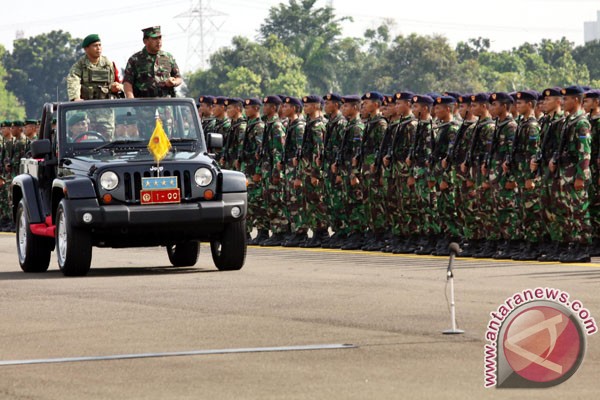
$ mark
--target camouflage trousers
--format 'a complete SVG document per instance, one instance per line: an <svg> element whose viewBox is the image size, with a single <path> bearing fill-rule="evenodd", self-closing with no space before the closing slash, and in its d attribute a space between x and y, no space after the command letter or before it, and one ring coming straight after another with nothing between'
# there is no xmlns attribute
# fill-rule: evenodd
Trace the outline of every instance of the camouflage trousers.
<svg viewBox="0 0 600 400"><path fill-rule="evenodd" d="M449 187L444 190L439 189L437 193L437 207L441 232L446 236L455 238L462 236L462 230L459 225L456 208L456 193L453 186L454 186L453 182L447 182Z"/></svg>
<svg viewBox="0 0 600 400"><path fill-rule="evenodd" d="M247 232L250 233L255 228L259 230L268 229L269 227L269 222L267 212L268 203L265 202L264 189L261 182L256 183L252 181L252 176L248 180L248 209L246 223Z"/></svg>
<svg viewBox="0 0 600 400"><path fill-rule="evenodd" d="M485 239L495 241L499 240L501 237L497 221L497 216L494 212L495 208L495 194L492 188L484 189L481 183L477 186L476 195L476 210L480 239Z"/></svg>
<svg viewBox="0 0 600 400"><path fill-rule="evenodd" d="M590 204L589 208L590 212L590 221L592 230L592 234L593 238L600 238L600 185L598 184L598 180L600 175L592 174L592 181L588 189L588 195Z"/></svg>
<svg viewBox="0 0 600 400"><path fill-rule="evenodd" d="M441 229L437 212L437 196L435 191L435 187L430 187L430 182L426 175L423 175L416 179L414 187L415 195L416 211L419 215L414 218L419 220L419 234L428 236L439 234Z"/></svg>
<svg viewBox="0 0 600 400"><path fill-rule="evenodd" d="M318 185L313 185L310 173L304 175L303 180L303 195L305 206L300 211L302 225L313 230L313 232L318 229L327 229L329 226L327 212L327 207L325 203L323 194L325 185L323 180L320 179Z"/></svg>
<svg viewBox="0 0 600 400"><path fill-rule="evenodd" d="M263 169L262 179L263 207L266 206L266 218L269 223L270 229L273 233L285 233L289 231L289 225L285 210L284 196L285 190L284 180L282 179L279 171L275 170L271 172L270 170Z"/></svg>
<svg viewBox="0 0 600 400"><path fill-rule="evenodd" d="M11 206L9 196L9 184L7 181L0 189L0 219L3 222L7 220L12 222L12 217Z"/></svg>
<svg viewBox="0 0 600 400"><path fill-rule="evenodd" d="M493 186L495 223L490 221L496 228L500 239L507 240L516 240L520 239L520 233L517 209L518 205L517 204L518 193L516 189L507 189L505 185L509 181L506 179L500 179L499 184Z"/></svg>
<svg viewBox="0 0 600 400"><path fill-rule="evenodd" d="M564 243L571 242L576 242L586 244L590 242L592 236L589 209L589 200L587 188L580 190L575 189L572 182L566 182L562 181L558 192L555 199L557 225L561 226L560 237L560 241Z"/></svg>
<svg viewBox="0 0 600 400"><path fill-rule="evenodd" d="M290 224L291 230L294 233L306 233L309 227L306 215L306 205L304 195L304 184L301 166L294 167L290 161L285 167L284 183L285 187L284 195L285 213ZM297 179L303 182L298 188L297 186Z"/></svg>
<svg viewBox="0 0 600 400"><path fill-rule="evenodd" d="M552 175L545 175L540 178L541 193L540 197L541 207L543 211L542 218L544 226L544 234L550 237L551 241L561 241L563 235L562 231L563 229L560 225L560 219L557 213L556 203L558 195L561 191L559 179L554 179Z"/></svg>
<svg viewBox="0 0 600 400"><path fill-rule="evenodd" d="M348 214L345 205L345 185L341 182L337 183L333 180L337 178L328 176L324 179L324 199L327 209L328 223L334 232L339 232L343 234L348 234Z"/></svg>
<svg viewBox="0 0 600 400"><path fill-rule="evenodd" d="M373 233L384 233L388 228L385 206L385 198L383 194L383 188L378 174L373 174L371 173L369 164L363 164L362 173L363 188L364 190L363 196L366 214L366 225Z"/></svg>

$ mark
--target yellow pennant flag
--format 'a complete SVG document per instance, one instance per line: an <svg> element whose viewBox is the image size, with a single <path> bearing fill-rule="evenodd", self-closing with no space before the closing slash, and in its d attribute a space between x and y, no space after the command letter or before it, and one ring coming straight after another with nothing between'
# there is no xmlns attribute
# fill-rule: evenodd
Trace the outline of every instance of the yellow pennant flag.
<svg viewBox="0 0 600 400"><path fill-rule="evenodd" d="M161 120L157 117L155 128L149 142L147 146L149 151L153 154L154 158L157 163L161 160L168 154L171 144L163 128Z"/></svg>

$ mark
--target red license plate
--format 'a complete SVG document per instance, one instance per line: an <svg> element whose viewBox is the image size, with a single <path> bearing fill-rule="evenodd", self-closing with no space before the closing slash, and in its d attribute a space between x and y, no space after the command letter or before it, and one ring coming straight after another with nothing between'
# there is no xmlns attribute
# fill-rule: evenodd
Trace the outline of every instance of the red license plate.
<svg viewBox="0 0 600 400"><path fill-rule="evenodd" d="M174 203L180 203L180 188L175 188L173 189L147 190L142 190L140 193L141 204L151 204Z"/></svg>

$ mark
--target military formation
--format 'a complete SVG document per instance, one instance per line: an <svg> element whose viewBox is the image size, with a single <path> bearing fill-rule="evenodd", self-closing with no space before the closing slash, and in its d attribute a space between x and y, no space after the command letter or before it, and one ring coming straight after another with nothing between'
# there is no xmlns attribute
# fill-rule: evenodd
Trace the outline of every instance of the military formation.
<svg viewBox="0 0 600 400"><path fill-rule="evenodd" d="M225 147L215 156L222 167L244 172L248 179L249 210L247 224L249 245L269 246L340 248L346 250L382 251L397 254L409 253L447 255L449 243L458 241L463 247L462 257L572 262L589 262L591 256L600 255L600 91L577 86L547 88L541 92L531 91L461 94L453 92L417 94L406 91L385 95L375 91L359 96L342 96L334 93L300 98L282 95L249 99L201 96L197 104L204 131L222 133Z"/></svg>

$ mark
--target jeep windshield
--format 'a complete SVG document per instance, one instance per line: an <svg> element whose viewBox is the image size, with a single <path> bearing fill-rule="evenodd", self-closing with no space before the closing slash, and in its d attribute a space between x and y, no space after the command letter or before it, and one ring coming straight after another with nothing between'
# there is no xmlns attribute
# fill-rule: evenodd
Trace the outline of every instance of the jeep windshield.
<svg viewBox="0 0 600 400"><path fill-rule="evenodd" d="M133 100L87 101L64 104L59 114L60 152L65 156L89 155L94 153L111 152L135 152L148 154L147 146L154 131L161 128L169 139L172 147L172 153L198 151L204 148L202 133L194 103L189 99L138 99Z"/></svg>

